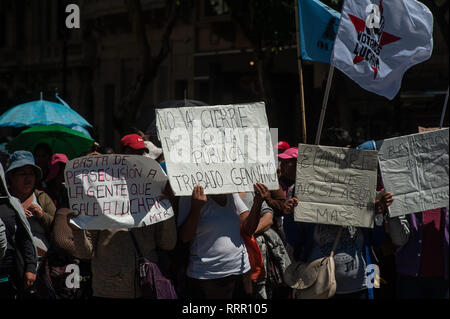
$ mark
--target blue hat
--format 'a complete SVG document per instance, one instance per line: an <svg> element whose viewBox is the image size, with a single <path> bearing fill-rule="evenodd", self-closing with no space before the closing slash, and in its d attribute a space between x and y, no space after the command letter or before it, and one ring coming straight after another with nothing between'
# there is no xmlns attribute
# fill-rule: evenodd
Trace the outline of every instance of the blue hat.
<svg viewBox="0 0 450 319"><path fill-rule="evenodd" d="M40 168L35 163L34 157L32 153L25 151L21 150L23 151L17 151L15 152L10 156L8 170L4 173L7 174L13 170L19 168L29 165L30 165L34 168L37 181L41 180L42 176L42 172Z"/></svg>
<svg viewBox="0 0 450 319"><path fill-rule="evenodd" d="M357 150L376 150L376 145L374 140L369 140L356 147Z"/></svg>

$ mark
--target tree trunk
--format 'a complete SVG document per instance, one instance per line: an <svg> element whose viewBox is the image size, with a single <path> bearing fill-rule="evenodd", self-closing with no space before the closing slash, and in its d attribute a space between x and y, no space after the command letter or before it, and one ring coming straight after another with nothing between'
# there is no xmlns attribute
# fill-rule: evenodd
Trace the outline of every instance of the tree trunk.
<svg viewBox="0 0 450 319"><path fill-rule="evenodd" d="M258 80L260 87L262 97L266 105L266 113L268 118L269 126L274 128L278 127L278 117L274 105L273 88L272 81L270 77L271 61L272 57L266 57L265 52L260 52L257 57L257 61L256 62L257 66Z"/></svg>

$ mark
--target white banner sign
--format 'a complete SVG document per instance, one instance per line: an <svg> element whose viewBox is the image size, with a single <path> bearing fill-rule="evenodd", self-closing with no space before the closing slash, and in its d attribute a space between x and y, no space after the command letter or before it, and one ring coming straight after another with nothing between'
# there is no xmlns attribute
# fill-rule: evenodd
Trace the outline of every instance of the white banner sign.
<svg viewBox="0 0 450 319"><path fill-rule="evenodd" d="M146 157L137 155L115 155L106 155L86 156L69 161L66 165L65 174L65 180L68 191L70 209L78 216L71 220L82 229L106 229L142 227L169 219L174 215L170 202L162 193L168 180L160 165L156 161Z"/></svg>
<svg viewBox="0 0 450 319"><path fill-rule="evenodd" d="M270 190L279 189L272 142L267 120L264 103L255 103L251 104L171 108L156 110L156 122L159 136L164 153L170 184L176 196L191 196L194 186L198 184L204 188L206 194L218 194L253 191L253 184L258 182L265 184Z"/></svg>
<svg viewBox="0 0 450 319"><path fill-rule="evenodd" d="M377 152L373 151L313 145L299 144L299 157L297 163L295 194L299 201L299 205L295 208L294 220L304 222L335 225L373 228L374 205L376 194L377 172Z"/></svg>
<svg viewBox="0 0 450 319"><path fill-rule="evenodd" d="M444 207L448 206L449 202L449 129L442 129L377 141L376 144L379 151L379 161L385 190L393 194L395 199L389 208L391 217Z"/></svg>

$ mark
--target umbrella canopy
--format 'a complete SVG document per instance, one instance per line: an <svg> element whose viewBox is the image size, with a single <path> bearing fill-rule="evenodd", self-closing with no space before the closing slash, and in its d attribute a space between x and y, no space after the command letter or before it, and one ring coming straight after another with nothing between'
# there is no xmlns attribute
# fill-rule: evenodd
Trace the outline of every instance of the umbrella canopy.
<svg viewBox="0 0 450 319"><path fill-rule="evenodd" d="M26 150L33 152L36 146L41 143L45 143L49 145L54 153L64 153L70 160L81 155L86 152L88 152L94 143L94 140L88 137L84 134L80 132L64 126L58 125L50 125L48 126L35 126L22 132L6 146L10 153L19 150Z"/></svg>
<svg viewBox="0 0 450 319"><path fill-rule="evenodd" d="M65 103L61 104L40 99L36 101L26 103L15 106L0 116L0 127L18 127L42 125L48 125L57 124L69 127L77 126L92 126L80 115L72 109Z"/></svg>
<svg viewBox="0 0 450 319"><path fill-rule="evenodd" d="M75 127L71 127L71 129L78 131L84 134L88 137L92 138L92 137L88 130L81 126L73 126Z"/></svg>
<svg viewBox="0 0 450 319"><path fill-rule="evenodd" d="M145 133L151 136L157 136L156 121L156 117L155 110L157 109L170 108L174 108L192 106L208 106L207 103L201 101L185 99L186 100L171 100L159 103L154 108L146 109L144 113L140 117L140 121L145 121L147 125L145 129Z"/></svg>

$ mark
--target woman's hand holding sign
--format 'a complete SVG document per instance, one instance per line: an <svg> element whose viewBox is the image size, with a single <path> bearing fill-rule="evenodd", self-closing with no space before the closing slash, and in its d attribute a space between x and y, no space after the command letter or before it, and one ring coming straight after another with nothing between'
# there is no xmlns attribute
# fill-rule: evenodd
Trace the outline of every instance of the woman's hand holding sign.
<svg viewBox="0 0 450 319"><path fill-rule="evenodd" d="M386 193L383 188L383 190L381 192L381 197L375 200L375 214L382 214L386 212L388 208L392 203L394 199L393 194L388 192Z"/></svg>
<svg viewBox="0 0 450 319"><path fill-rule="evenodd" d="M192 208L198 209L201 210L201 209L207 201L207 197L204 193L204 190L202 186L196 185L193 190L192 197Z"/></svg>
<svg viewBox="0 0 450 319"><path fill-rule="evenodd" d="M291 214L294 212L294 208L298 205L299 202L297 198L293 197L285 201L284 206L283 212L286 214Z"/></svg>
<svg viewBox="0 0 450 319"><path fill-rule="evenodd" d="M257 183L255 185L254 183L254 188L255 194L254 201L262 204L263 201L271 199L270 198L270 192L265 184Z"/></svg>

